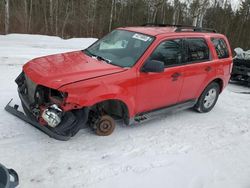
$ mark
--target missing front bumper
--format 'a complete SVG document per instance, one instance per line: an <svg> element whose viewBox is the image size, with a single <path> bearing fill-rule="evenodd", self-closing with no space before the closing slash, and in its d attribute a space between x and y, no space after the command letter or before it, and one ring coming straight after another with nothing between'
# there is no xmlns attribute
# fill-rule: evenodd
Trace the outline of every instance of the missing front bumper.
<svg viewBox="0 0 250 188"><path fill-rule="evenodd" d="M42 126L38 123L37 122L30 119L22 112L18 110L19 106L15 104L16 105L12 106L9 104L12 102L12 98L7 105L6 104L5 110L15 116L24 121L28 123L34 127L38 129L46 134L50 137L56 139L56 140L65 141L69 140L71 137L72 136L67 136L58 134L52 131L48 128L46 126Z"/></svg>

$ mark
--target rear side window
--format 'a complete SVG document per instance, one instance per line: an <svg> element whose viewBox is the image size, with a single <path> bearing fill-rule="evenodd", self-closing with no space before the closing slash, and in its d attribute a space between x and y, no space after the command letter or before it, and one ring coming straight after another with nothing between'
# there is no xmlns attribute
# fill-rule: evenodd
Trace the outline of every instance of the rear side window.
<svg viewBox="0 0 250 188"><path fill-rule="evenodd" d="M185 40L186 52L186 58L185 56L186 62L191 62L189 63L196 62L200 62L207 61L211 58L210 57L209 49L205 40L201 38L190 38Z"/></svg>
<svg viewBox="0 0 250 188"><path fill-rule="evenodd" d="M219 59L228 58L229 56L229 54L227 46L225 41L223 40L225 39L217 38L212 38L211 40L216 50L216 52L218 56Z"/></svg>

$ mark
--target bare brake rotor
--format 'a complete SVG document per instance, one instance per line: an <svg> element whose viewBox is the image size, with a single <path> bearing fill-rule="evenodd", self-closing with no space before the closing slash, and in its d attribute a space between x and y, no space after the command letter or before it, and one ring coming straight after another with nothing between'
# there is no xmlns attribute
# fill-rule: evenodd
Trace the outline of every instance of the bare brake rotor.
<svg viewBox="0 0 250 188"><path fill-rule="evenodd" d="M106 136L111 135L115 128L115 123L114 119L110 116L106 115L102 115L104 116L101 116L98 122L96 122L96 134L100 136Z"/></svg>

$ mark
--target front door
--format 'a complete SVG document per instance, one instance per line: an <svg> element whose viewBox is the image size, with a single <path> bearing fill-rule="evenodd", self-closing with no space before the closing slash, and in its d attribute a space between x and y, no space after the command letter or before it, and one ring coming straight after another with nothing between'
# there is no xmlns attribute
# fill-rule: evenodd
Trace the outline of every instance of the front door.
<svg viewBox="0 0 250 188"><path fill-rule="evenodd" d="M182 73L183 57L182 43L183 43L181 39L170 39L160 43L149 57L149 60L155 60L159 61L164 62L165 68L164 72L160 73L156 73L144 72L140 71L138 74L138 78L136 102L136 110L137 114L140 113L149 111L172 105L177 103L180 93L182 85L183 79Z"/></svg>

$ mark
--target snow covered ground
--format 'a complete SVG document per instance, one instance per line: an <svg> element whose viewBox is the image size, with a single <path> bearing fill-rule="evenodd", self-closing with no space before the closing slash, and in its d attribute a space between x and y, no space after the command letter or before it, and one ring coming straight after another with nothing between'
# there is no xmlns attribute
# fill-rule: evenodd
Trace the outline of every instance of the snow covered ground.
<svg viewBox="0 0 250 188"><path fill-rule="evenodd" d="M17 94L14 80L21 71L22 65L28 60L38 56L86 48L96 39L75 39L65 40L55 37L32 35L23 35L14 34L6 36L0 36L0 148L0 162L6 166L16 169L20 177L20 188L48 188L52 187L67 188L79 188L83 187L92 188L136 188L140 187L151 188L250 188L250 95L234 93L237 91L250 91L246 86L229 85L220 97L214 110L206 114L200 114L191 110L187 110L172 114L168 114L161 118L136 126L129 127L120 125L110 137L98 137L88 129L81 130L74 138L67 142L62 142L54 140L20 120L4 111L4 107L10 98L14 98L14 102L20 104Z"/></svg>

